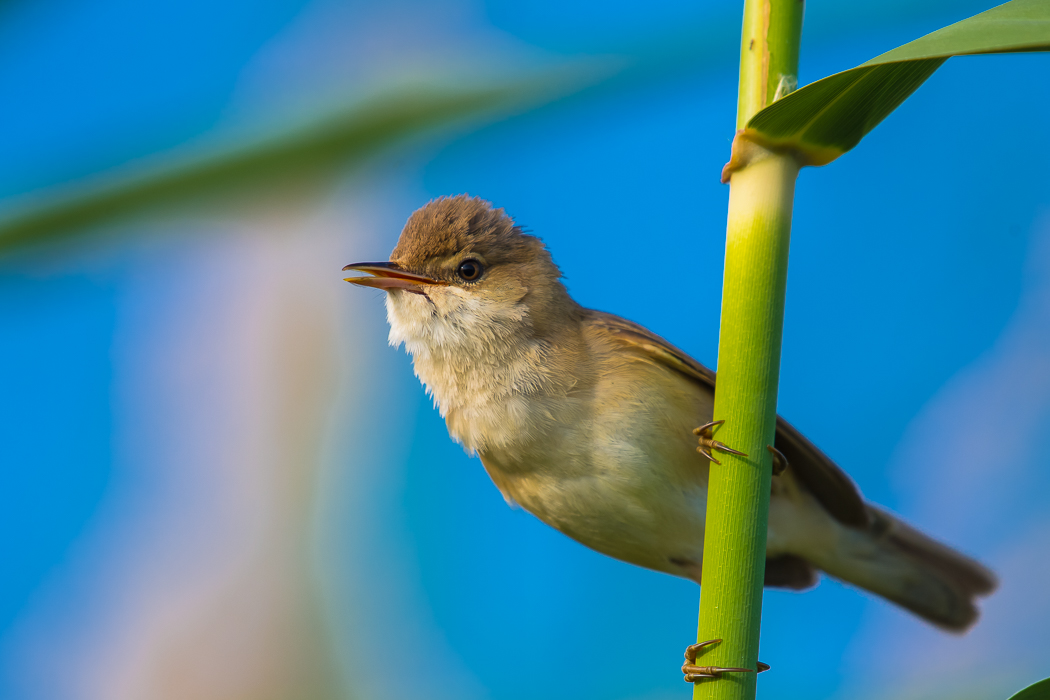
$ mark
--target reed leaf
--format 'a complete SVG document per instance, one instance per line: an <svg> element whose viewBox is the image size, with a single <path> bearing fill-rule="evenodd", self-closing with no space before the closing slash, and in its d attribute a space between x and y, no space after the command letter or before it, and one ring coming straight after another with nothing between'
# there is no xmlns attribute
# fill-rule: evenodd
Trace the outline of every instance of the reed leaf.
<svg viewBox="0 0 1050 700"><path fill-rule="evenodd" d="M1009 700L1047 700L1050 696L1050 678L1037 682L1023 689L1009 698Z"/></svg>
<svg viewBox="0 0 1050 700"><path fill-rule="evenodd" d="M883 54L855 68L823 78L777 100L754 115L736 138L756 143L770 150L793 151L802 165L825 165L850 150L908 97L951 56L1050 50L1050 3L1045 0L1013 0L1007 3L944 28Z"/></svg>
<svg viewBox="0 0 1050 700"><path fill-rule="evenodd" d="M148 163L0 203L0 256L29 244L48 242L132 215L142 214L163 206L182 206L202 200L211 203L266 194L274 190L300 188L302 183L322 178L366 160L382 149L405 140L463 124L495 119L512 111L533 107L578 88L589 80L584 71L567 71L557 76L535 76L482 87L440 89L405 86L342 110L335 110L305 125L234 145L226 141L213 148L158 156Z"/></svg>

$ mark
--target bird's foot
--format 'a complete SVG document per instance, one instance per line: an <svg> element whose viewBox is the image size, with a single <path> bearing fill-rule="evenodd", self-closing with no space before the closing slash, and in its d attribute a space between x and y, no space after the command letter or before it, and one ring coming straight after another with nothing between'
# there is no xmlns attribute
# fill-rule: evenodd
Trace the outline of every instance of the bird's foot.
<svg viewBox="0 0 1050 700"><path fill-rule="evenodd" d="M720 643L723 639L715 639L687 646L685 653L686 662L682 667L685 682L695 683L705 679L712 679L719 678L722 673L731 672L755 672L750 669L730 667L704 666L696 666L696 656L710 646ZM770 666L762 662L757 662L757 673L769 670Z"/></svg>
<svg viewBox="0 0 1050 700"><path fill-rule="evenodd" d="M707 458L707 459L716 464L722 463L711 454L711 450L716 450L722 452L743 456L749 456L745 453L731 448L723 443L712 438L713 431L724 423L724 420L712 421L693 430L693 434L699 436L699 445L696 450Z"/></svg>
<svg viewBox="0 0 1050 700"><path fill-rule="evenodd" d="M773 476L778 476L784 472L788 468L789 464L788 460L781 452L771 445L767 445L767 450L772 454L772 472Z"/></svg>

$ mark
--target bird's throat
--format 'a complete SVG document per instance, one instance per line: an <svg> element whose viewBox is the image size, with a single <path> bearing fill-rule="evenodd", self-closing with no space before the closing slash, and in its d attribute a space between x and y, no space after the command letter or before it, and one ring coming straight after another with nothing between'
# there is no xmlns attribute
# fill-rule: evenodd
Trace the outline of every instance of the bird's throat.
<svg viewBox="0 0 1050 700"><path fill-rule="evenodd" d="M548 360L550 343L534 336L527 318L527 310L471 308L466 303L448 313L422 297L390 294L387 303L391 345L403 344L413 359L414 370L446 421L450 434L470 452L480 452L492 448L503 448L542 433L540 424L549 420L548 412L539 407L544 397L564 392L564 377L557 377Z"/></svg>

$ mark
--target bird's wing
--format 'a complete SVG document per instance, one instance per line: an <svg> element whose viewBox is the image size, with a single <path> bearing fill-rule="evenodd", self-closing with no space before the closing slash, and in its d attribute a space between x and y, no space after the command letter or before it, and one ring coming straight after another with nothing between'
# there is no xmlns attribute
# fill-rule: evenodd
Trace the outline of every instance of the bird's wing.
<svg viewBox="0 0 1050 700"><path fill-rule="evenodd" d="M823 506L829 514L844 525L864 530L871 524L871 515L858 489L850 477L817 447L785 420L778 416L775 443L775 447L786 457L790 467L806 487Z"/></svg>
<svg viewBox="0 0 1050 700"><path fill-rule="evenodd" d="M599 327L612 337L692 379L702 386L713 392L715 384L715 373L682 351L640 325L609 313L588 310L587 324L592 326Z"/></svg>
<svg viewBox="0 0 1050 700"><path fill-rule="evenodd" d="M870 521L870 514L857 487L844 471L785 420L778 416L775 446L787 459L798 480L805 486L833 518L850 527L866 528ZM705 388L713 392L715 384L715 373L670 343L639 325L614 315L602 312L588 311L586 322L590 325L600 327L611 337L676 371Z"/></svg>

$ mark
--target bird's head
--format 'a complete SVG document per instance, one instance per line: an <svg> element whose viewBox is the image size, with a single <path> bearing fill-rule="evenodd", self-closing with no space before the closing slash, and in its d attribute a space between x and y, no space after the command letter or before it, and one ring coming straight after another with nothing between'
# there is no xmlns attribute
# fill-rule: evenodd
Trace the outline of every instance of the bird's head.
<svg viewBox="0 0 1050 700"><path fill-rule="evenodd" d="M505 212L478 198L461 195L433 200L411 215L388 262L354 263L342 269L372 275L346 278L349 283L386 291L391 343L404 344L415 357L420 352L458 351L471 353L498 352L505 342L545 331L575 307L559 279L560 273L540 239L524 233Z"/></svg>

